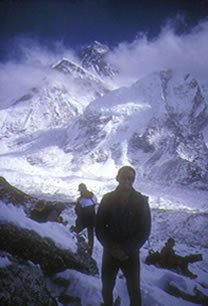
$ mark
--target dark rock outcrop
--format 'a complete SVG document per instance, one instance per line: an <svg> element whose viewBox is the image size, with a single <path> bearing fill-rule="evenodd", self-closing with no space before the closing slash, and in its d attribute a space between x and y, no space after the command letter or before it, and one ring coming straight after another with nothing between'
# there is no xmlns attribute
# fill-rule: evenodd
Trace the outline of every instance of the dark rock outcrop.
<svg viewBox="0 0 208 306"><path fill-rule="evenodd" d="M22 191L11 185L10 185L4 177L0 177L0 200L2 200L6 203L13 203L18 205L21 204L26 204L29 200L33 202L33 198L28 195Z"/></svg>
<svg viewBox="0 0 208 306"><path fill-rule="evenodd" d="M55 201L49 201L37 198L27 194L15 187L10 184L7 181L4 177L0 177L0 200L2 200L5 204L11 203L16 206L23 206L25 211L29 217L39 222L53 221L57 221L57 218L65 208L69 207L69 205L74 203ZM44 208L44 212L43 210L38 216L38 212L35 209L36 206L41 204Z"/></svg>
<svg viewBox="0 0 208 306"><path fill-rule="evenodd" d="M63 271L66 269L74 269L83 273L95 275L98 271L96 263L93 259L89 257L86 261L77 254L75 254L68 250L58 248L53 241L49 238L43 238L38 234L34 231L22 228L10 223L0 223L0 250L5 251L26 261L29 260L35 264L39 264L43 272L47 275L51 275L55 273Z"/></svg>
<svg viewBox="0 0 208 306"><path fill-rule="evenodd" d="M102 77L109 77L113 78L118 72L116 68L111 65L106 59L106 57L109 53L110 52L110 48L106 45L102 44L98 41L94 41L93 43L86 47L82 49L79 55L82 65L85 69L90 70L94 73L95 73Z"/></svg>
<svg viewBox="0 0 208 306"><path fill-rule="evenodd" d="M1 259L7 261L6 265L0 267L0 305L5 306L23 306L21 305L30 306L44 305L51 306L56 306L58 305L55 299L48 290L47 281L43 273L38 266L35 266L30 263L27 263L19 259L15 258L8 254L0 252Z"/></svg>

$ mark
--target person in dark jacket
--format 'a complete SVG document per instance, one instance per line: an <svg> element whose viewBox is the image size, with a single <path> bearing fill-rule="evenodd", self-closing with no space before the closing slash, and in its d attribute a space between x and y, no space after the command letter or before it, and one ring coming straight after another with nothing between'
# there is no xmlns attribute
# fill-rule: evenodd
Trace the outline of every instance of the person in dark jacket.
<svg viewBox="0 0 208 306"><path fill-rule="evenodd" d="M175 244L175 240L171 237L170 237L165 244L165 246L159 251L154 252L151 248L145 260L145 263L149 265L149 264L153 264L160 267L167 269L173 270L175 272L189 277L193 279L197 277L197 275L191 272L188 267L188 264L191 263L203 260L203 258L201 254L192 254L184 256L182 256L178 254L176 254L173 248Z"/></svg>
<svg viewBox="0 0 208 306"><path fill-rule="evenodd" d="M77 215L75 231L77 232L75 233L80 233L83 229L87 228L88 234L88 236L89 254L92 255L94 240L94 236L95 216L95 206L97 203L97 199L95 195L90 191L87 188L85 184L81 183L78 188L79 192L80 192L80 196L77 200L75 211Z"/></svg>
<svg viewBox="0 0 208 306"><path fill-rule="evenodd" d="M139 250L143 245L150 235L151 221L150 211L147 197L136 191L132 186L135 179L136 172L132 167L126 166L119 169L118 174L116 178L119 184L115 190L105 195L101 201L96 218L96 236L104 248L103 252L102 267L102 293L105 306L109 306L113 305L113 290L118 271L121 269L127 281L127 287L130 299L130 306L141 306L140 277L140 269Z"/></svg>
<svg viewBox="0 0 208 306"><path fill-rule="evenodd" d="M34 220L41 223L41 222L54 221L58 222L58 218L59 218L61 213L65 208L64 204L60 203L50 204L48 204L42 200L39 200L36 204L34 208L32 209L30 213L30 217Z"/></svg>
<svg viewBox="0 0 208 306"><path fill-rule="evenodd" d="M165 244L165 246L161 249L160 254L165 257L171 256L175 256L175 252L173 248L175 244L175 240L171 237L170 237Z"/></svg>

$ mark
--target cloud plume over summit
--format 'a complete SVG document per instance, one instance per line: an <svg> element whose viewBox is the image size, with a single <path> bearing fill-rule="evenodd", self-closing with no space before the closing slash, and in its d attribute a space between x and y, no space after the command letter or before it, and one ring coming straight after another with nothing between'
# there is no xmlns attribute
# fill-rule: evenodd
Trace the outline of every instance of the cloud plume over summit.
<svg viewBox="0 0 208 306"><path fill-rule="evenodd" d="M177 34L174 28L170 23L162 28L160 33L156 38L149 40L145 33L138 34L136 39L130 43L124 42L119 43L108 55L108 61L118 68L119 73L117 81L118 86L127 86L144 76L152 72L171 68L186 73L190 73L195 77L203 80L207 80L208 63L207 56L208 42L207 38L208 34L208 21L204 21L193 28L191 32L184 34ZM39 83L41 79L51 73L50 66L64 56L76 62L75 51L66 49L61 42L56 42L56 47L52 50L32 40L25 40L21 39L15 43L16 48L21 50L22 57L18 59L16 58L5 63L0 63L0 88L1 94L0 105L0 109L12 104L12 99L16 99L25 94L27 90Z"/></svg>
<svg viewBox="0 0 208 306"><path fill-rule="evenodd" d="M180 72L185 72L190 73L199 78L207 79L208 63L207 57L208 41L207 39L208 35L208 22L204 22L192 29L191 33L178 35L170 25L167 26L162 29L159 36L153 40L148 40L146 35L141 33L138 38L131 43L121 42L109 56L109 61L113 64L117 66L121 74L120 77L123 76L125 81L129 80L130 81L136 80L149 73L163 69L167 69L171 68L179 71Z"/></svg>

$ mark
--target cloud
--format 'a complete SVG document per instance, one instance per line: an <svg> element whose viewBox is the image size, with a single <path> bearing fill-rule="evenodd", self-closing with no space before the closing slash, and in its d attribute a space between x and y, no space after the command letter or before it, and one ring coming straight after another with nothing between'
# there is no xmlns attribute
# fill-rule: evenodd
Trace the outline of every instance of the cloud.
<svg viewBox="0 0 208 306"><path fill-rule="evenodd" d="M141 33L138 36L136 40L131 43L127 43L123 42L118 45L109 56L109 61L119 69L120 75L119 81L124 84L127 82L130 83L152 72L170 68L178 70L180 72L190 73L194 76L206 80L208 77L208 62L207 58L208 42L207 38L208 36L208 20L198 25L190 32L186 34L176 34L174 23L169 22L161 31L159 36L152 40L148 40L146 35Z"/></svg>
<svg viewBox="0 0 208 306"><path fill-rule="evenodd" d="M23 95L27 93L27 91L37 83L43 76L43 71L39 68L33 66L27 65L20 63L14 63L0 64L0 90L1 94L0 101L0 109L5 108L11 105L15 100L19 98Z"/></svg>

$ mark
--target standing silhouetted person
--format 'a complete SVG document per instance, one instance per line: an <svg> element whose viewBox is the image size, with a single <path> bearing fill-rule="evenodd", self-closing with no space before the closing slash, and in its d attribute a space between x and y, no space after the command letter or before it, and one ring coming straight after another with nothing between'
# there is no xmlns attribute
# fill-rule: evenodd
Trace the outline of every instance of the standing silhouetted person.
<svg viewBox="0 0 208 306"><path fill-rule="evenodd" d="M102 263L102 293L105 306L113 306L113 291L117 274L120 268L122 270L127 282L127 287L130 299L130 306L141 306L140 277L140 267L139 250L148 238L150 233L151 223L150 211L148 203L148 198L135 190L132 186L135 179L136 171L131 167L125 166L120 168L116 178L119 184L117 188L113 191L104 195L99 207L96 219L96 234L98 239L104 247Z"/></svg>
<svg viewBox="0 0 208 306"><path fill-rule="evenodd" d="M75 209L77 215L75 231L77 233L81 232L83 229L87 228L88 232L89 255L93 254L92 253L94 241L94 236L95 216L95 206L97 203L97 199L95 195L90 191L87 188L85 184L81 183L78 188L79 192L80 192L80 196L77 200L76 206Z"/></svg>

